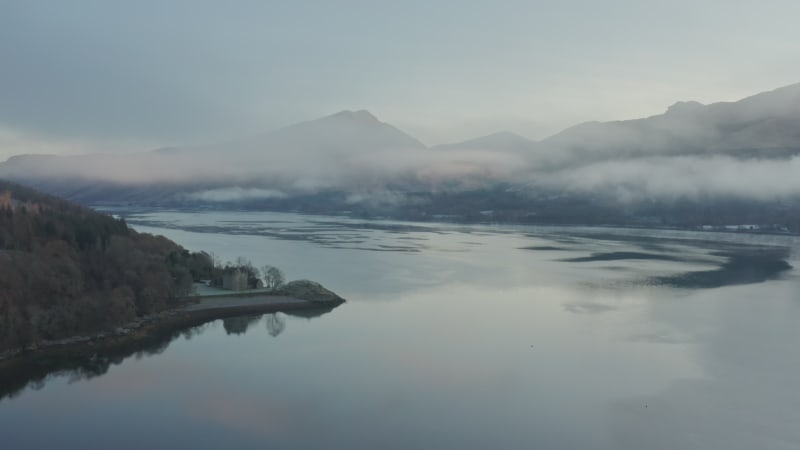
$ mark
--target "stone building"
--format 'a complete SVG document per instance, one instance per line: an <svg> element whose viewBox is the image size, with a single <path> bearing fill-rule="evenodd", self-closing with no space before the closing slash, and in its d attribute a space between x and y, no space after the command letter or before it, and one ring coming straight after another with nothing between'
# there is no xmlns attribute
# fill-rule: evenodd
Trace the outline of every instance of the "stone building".
<svg viewBox="0 0 800 450"><path fill-rule="evenodd" d="M238 268L228 268L223 272L222 287L223 289L236 290L243 290L248 289L248 280L247 273Z"/></svg>

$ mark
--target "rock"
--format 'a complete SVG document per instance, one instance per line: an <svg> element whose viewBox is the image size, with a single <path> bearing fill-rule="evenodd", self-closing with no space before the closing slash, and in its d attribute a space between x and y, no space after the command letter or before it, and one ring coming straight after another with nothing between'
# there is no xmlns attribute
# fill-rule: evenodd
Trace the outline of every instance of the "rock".
<svg viewBox="0 0 800 450"><path fill-rule="evenodd" d="M321 284L308 280L296 280L288 283L277 290L275 294L311 301L316 303L333 304L342 304L345 300L333 292L325 288Z"/></svg>

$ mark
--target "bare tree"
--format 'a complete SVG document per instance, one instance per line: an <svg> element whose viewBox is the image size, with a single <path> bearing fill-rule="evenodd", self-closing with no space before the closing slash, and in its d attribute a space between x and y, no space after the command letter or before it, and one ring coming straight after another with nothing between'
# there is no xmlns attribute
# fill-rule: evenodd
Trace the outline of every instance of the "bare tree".
<svg viewBox="0 0 800 450"><path fill-rule="evenodd" d="M283 272L279 269L273 266L267 265L262 267L262 273L264 277L264 287L268 289L273 291L281 287L285 283L285 278Z"/></svg>
<svg viewBox="0 0 800 450"><path fill-rule="evenodd" d="M220 257L216 254L213 252L208 253L208 254L211 259L213 268L214 267L222 267L222 261Z"/></svg>
<svg viewBox="0 0 800 450"><path fill-rule="evenodd" d="M286 326L286 323L284 318L276 314L269 314L266 318L266 327L269 333L272 337L276 337L283 332Z"/></svg>

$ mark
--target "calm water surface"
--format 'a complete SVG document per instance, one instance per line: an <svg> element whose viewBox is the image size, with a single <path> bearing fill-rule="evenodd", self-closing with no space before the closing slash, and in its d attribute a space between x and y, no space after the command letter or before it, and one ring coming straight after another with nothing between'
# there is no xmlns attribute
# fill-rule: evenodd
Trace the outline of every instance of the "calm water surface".
<svg viewBox="0 0 800 450"><path fill-rule="evenodd" d="M0 403L1 448L333 448L400 448L691 449L800 449L800 351L800 276L783 262L800 268L798 239L786 237L637 230L419 224L272 213L138 212L127 218L138 230L166 235L192 250L208 249L224 261L243 255L258 265L271 264L284 268L288 279L315 279L348 299L348 303L323 316L299 317L281 313L216 321L181 333L130 355L100 356L76 370L60 370L21 389L5 385Z"/></svg>

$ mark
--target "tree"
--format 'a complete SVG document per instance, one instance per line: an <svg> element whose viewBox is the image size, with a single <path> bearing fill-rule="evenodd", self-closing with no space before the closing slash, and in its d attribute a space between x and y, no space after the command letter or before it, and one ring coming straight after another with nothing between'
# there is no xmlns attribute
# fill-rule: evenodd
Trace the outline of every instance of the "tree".
<svg viewBox="0 0 800 450"><path fill-rule="evenodd" d="M276 314L270 314L266 316L266 327L269 333L272 337L276 337L283 332L286 326L286 323L284 318Z"/></svg>
<svg viewBox="0 0 800 450"><path fill-rule="evenodd" d="M113 328L130 321L140 315L158 312L175 305L190 291L192 280L210 278L212 273L212 258L206 253L193 253L165 238L137 232L127 227L124 221L94 212L84 207L13 185L0 180L0 352L36 344L43 340L54 340Z"/></svg>
<svg viewBox="0 0 800 450"><path fill-rule="evenodd" d="M273 266L267 265L262 267L262 272L264 276L264 287L272 291L273 291L281 287L285 283L285 278L283 272L279 269Z"/></svg>

